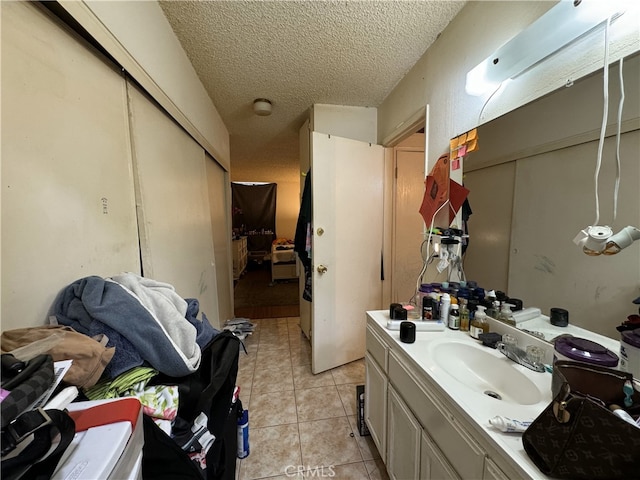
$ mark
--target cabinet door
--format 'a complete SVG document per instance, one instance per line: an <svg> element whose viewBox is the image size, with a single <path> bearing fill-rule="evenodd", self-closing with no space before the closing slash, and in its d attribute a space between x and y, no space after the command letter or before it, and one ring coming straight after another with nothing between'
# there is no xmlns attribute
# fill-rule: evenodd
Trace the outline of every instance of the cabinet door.
<svg viewBox="0 0 640 480"><path fill-rule="evenodd" d="M387 470L392 480L408 480L420 478L420 445L422 429L418 422L392 386L389 385L387 445Z"/></svg>
<svg viewBox="0 0 640 480"><path fill-rule="evenodd" d="M367 351L365 358L365 408L364 417L372 438L382 458L386 459L386 434L387 412L387 388L388 382L386 376Z"/></svg>
<svg viewBox="0 0 640 480"><path fill-rule="evenodd" d="M490 458L486 458L485 463L483 475L483 480L508 480L509 478Z"/></svg>
<svg viewBox="0 0 640 480"><path fill-rule="evenodd" d="M420 476L421 480L460 480L460 478L441 452L424 431L422 435L421 449Z"/></svg>
<svg viewBox="0 0 640 480"><path fill-rule="evenodd" d="M484 451L465 426L463 422L454 415L447 403L437 397L420 384L418 376L404 360L393 351L389 352L389 361L388 378L392 379L394 385L402 394L403 399L416 415L420 423L428 434L435 442L439 449L462 478L477 479L482 477L485 455ZM459 455L462 450L465 455Z"/></svg>

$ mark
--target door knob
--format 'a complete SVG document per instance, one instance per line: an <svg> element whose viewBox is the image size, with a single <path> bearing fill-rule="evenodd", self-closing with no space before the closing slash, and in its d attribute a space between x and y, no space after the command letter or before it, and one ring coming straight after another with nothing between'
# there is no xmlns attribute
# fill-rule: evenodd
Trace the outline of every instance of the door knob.
<svg viewBox="0 0 640 480"><path fill-rule="evenodd" d="M318 273L322 274L326 273L327 269L327 267L323 265L319 265L317 268Z"/></svg>

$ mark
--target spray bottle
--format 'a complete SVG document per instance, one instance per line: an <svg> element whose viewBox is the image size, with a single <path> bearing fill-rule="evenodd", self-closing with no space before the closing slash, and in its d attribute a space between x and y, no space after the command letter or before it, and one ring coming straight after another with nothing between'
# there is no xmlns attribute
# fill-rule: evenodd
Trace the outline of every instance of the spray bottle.
<svg viewBox="0 0 640 480"><path fill-rule="evenodd" d="M242 459L247 457L250 453L249 444L249 427L248 410L242 408L242 404L240 404L238 410L237 433L237 457Z"/></svg>
<svg viewBox="0 0 640 480"><path fill-rule="evenodd" d="M450 302L451 304L449 293L443 293L440 300L440 320L447 326L449 318Z"/></svg>

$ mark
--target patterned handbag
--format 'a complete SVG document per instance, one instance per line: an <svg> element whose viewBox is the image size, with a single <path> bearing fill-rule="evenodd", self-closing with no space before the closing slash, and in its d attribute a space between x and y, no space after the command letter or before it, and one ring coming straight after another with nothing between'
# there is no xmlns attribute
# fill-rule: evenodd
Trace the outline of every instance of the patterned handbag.
<svg viewBox="0 0 640 480"><path fill-rule="evenodd" d="M39 355L26 362L21 362L10 354L2 354L2 379L1 384L2 388L9 395L1 402L1 425L3 430L12 421L36 402L52 385L54 381L53 359L48 355Z"/></svg>
<svg viewBox="0 0 640 480"><path fill-rule="evenodd" d="M525 451L541 472L553 478L570 479L608 480L617 479L640 479L640 428L628 423L612 413L608 407L613 404L623 406L633 416L640 414L640 394L632 388L632 375L617 370L567 361L558 361L554 366L554 400L534 421L524 433L522 439Z"/></svg>
<svg viewBox="0 0 640 480"><path fill-rule="evenodd" d="M33 404L45 394L54 382L54 372L53 361L50 355L39 355L27 361L20 361L10 354L2 354L2 376L1 383L3 399L0 404L0 443L1 447L0 474L3 480L35 479L44 480L49 479L64 452L73 439L76 425L66 412L52 409L33 408Z"/></svg>

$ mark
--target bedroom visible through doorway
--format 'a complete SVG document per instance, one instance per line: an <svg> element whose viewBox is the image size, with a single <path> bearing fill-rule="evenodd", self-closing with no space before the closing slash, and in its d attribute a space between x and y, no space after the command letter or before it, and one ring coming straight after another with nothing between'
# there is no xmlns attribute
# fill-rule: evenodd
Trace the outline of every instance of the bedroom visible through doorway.
<svg viewBox="0 0 640 480"><path fill-rule="evenodd" d="M276 238L276 216L277 184L258 182L232 182L232 224L233 238L246 238L247 261L246 266L234 281L234 316L252 319L261 318L294 317L299 315L299 290L297 278L273 280L272 269L272 246Z"/></svg>

